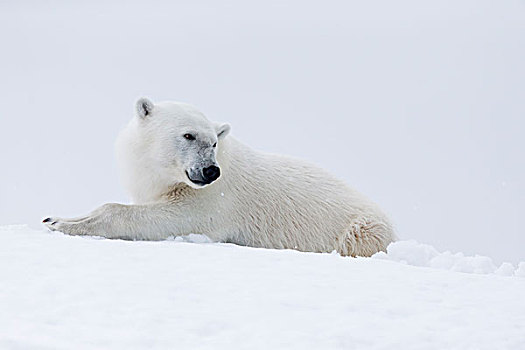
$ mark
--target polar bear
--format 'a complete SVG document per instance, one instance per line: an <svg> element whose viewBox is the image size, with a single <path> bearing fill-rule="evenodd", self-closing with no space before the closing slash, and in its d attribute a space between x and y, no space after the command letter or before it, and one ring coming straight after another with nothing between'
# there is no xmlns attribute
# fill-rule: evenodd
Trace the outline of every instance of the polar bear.
<svg viewBox="0 0 525 350"><path fill-rule="evenodd" d="M230 125L212 123L196 108L188 104L172 102L155 103L142 97L136 104L136 115L118 137L116 147L123 182L134 201L134 205L106 204L86 216L70 219L49 217L42 221L48 228L72 235L90 235L133 240L159 240L192 233L204 234L214 241L233 243L246 246L317 252L337 252L344 256L369 256L385 249L394 239L393 226L377 205L324 170L297 159L255 151L229 135Z"/></svg>

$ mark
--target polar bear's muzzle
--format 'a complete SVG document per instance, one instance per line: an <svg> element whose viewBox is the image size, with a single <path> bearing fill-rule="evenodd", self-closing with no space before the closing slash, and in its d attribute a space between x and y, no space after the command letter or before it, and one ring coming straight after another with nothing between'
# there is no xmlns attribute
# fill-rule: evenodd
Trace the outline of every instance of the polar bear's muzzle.
<svg viewBox="0 0 525 350"><path fill-rule="evenodd" d="M220 168L215 165L210 165L212 166L205 167L201 169L190 169L190 171L186 171L186 174L189 180L193 183L200 186L204 186L210 184L216 180L220 177Z"/></svg>

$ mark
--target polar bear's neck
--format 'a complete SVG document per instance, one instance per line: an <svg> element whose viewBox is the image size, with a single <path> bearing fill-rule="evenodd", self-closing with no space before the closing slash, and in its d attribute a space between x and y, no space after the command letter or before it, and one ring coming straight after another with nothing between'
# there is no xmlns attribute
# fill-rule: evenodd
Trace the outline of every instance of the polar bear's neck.
<svg viewBox="0 0 525 350"><path fill-rule="evenodd" d="M142 164L133 164L126 181L124 178L124 184L131 195L132 199L135 204L145 204L159 201L165 195L174 190L175 185L172 179L168 178L163 178L156 170ZM184 184L180 184L181 186L185 186Z"/></svg>
<svg viewBox="0 0 525 350"><path fill-rule="evenodd" d="M116 144L116 152L120 173L120 178L123 185L132 198L132 201L136 204L143 204L158 201L164 195L170 191L170 189L174 184L172 179L165 176L157 171L156 166L150 155L143 151L148 148L142 143L149 142L141 137L139 128L137 127L136 120L132 120L128 126L119 134Z"/></svg>

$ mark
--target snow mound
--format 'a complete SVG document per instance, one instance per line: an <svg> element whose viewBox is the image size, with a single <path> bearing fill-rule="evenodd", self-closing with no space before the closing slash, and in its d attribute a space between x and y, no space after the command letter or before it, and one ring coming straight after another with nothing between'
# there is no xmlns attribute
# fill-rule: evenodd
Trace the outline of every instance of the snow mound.
<svg viewBox="0 0 525 350"><path fill-rule="evenodd" d="M431 246L426 244L419 243L413 240L392 242L387 248L387 252L379 252L372 256L373 259L377 259L393 261L413 266L428 267L437 269L476 274L495 274L501 276L516 276L525 277L525 262L521 262L516 270L511 263L505 262L498 268L490 257L477 255L473 256L466 256L462 253L454 253L447 251L441 253Z"/></svg>
<svg viewBox="0 0 525 350"><path fill-rule="evenodd" d="M71 236L19 226L0 226L0 349L255 349L366 349L373 350L402 349L407 350L432 349L525 349L525 279L501 277L497 275L525 275L525 262L516 269L506 263L490 275L458 273L450 270L480 272L495 270L489 259L439 252L432 247L411 242L399 242L391 246L384 258L406 262L404 264L369 258L349 258L334 254L303 253L291 250L258 249L220 243L202 244L210 241L204 236L196 235L156 242L113 240ZM446 270L416 267L411 265L440 267Z"/></svg>
<svg viewBox="0 0 525 350"><path fill-rule="evenodd" d="M515 274L516 276L525 277L525 262L520 262L518 266L518 268L515 272Z"/></svg>

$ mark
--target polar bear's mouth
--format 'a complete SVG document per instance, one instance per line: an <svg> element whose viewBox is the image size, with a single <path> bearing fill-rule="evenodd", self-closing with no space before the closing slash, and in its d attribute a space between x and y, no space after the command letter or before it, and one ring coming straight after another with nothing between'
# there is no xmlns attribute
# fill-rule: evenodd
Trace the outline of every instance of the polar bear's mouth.
<svg viewBox="0 0 525 350"><path fill-rule="evenodd" d="M188 172L186 172L186 175L190 181L196 185L202 186L206 186L207 184L203 181L192 179L188 174Z"/></svg>
<svg viewBox="0 0 525 350"><path fill-rule="evenodd" d="M215 165L211 165L209 166L198 170L192 169L189 171L186 170L186 175L189 180L194 184L199 186L203 186L208 185L212 183L220 177L221 172L219 167Z"/></svg>
<svg viewBox="0 0 525 350"><path fill-rule="evenodd" d="M192 178L187 170L185 172L188 179L194 184L201 186L205 186L207 183L202 180L194 178Z"/></svg>

